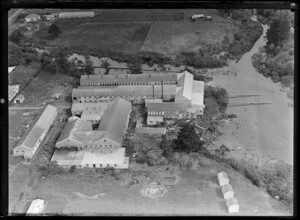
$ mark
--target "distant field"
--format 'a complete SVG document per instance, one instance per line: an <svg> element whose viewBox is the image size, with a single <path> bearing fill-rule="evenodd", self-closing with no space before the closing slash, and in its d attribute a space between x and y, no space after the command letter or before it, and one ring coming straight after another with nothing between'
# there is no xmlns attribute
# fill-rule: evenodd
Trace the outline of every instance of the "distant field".
<svg viewBox="0 0 300 220"><path fill-rule="evenodd" d="M203 14L212 16L213 21L207 21L199 20L195 22L192 22L188 20L182 21L173 22L169 21L162 21L152 25L144 44L141 50L148 51L153 51L162 53L168 55L173 55L180 52L189 52L193 51L194 52L199 50L203 44L214 44L222 41L226 35L232 41L234 35L238 30L238 26L231 20L226 19L220 16L217 11L213 10L206 10L207 13ZM187 15L188 18L190 15Z"/></svg>
<svg viewBox="0 0 300 220"><path fill-rule="evenodd" d="M51 42L51 44L56 45L85 50L97 49L102 50L111 50L131 52L135 52L139 51L147 35L148 31L151 25L147 23L117 23L115 24L87 23L88 19L60 19L56 22L58 26L62 32L59 37ZM48 29L44 29L40 31L33 34L34 37L40 38L49 39Z"/></svg>
<svg viewBox="0 0 300 220"><path fill-rule="evenodd" d="M96 17L97 17L99 21L108 22L118 22L149 21L161 21L170 20L175 21L182 20L184 17L184 13L179 11L159 10L129 10L127 11L104 11L97 15Z"/></svg>

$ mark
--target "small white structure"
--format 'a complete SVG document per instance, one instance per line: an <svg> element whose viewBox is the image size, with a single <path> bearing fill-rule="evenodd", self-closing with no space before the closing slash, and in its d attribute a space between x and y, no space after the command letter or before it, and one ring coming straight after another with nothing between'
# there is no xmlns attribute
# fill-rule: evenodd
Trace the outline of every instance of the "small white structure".
<svg viewBox="0 0 300 220"><path fill-rule="evenodd" d="M94 17L95 15L96 14L92 11L78 11L74 12L63 12L59 13L59 18L74 18L89 17Z"/></svg>
<svg viewBox="0 0 300 220"><path fill-rule="evenodd" d="M24 95L20 94L14 99L14 103L23 103L23 102L25 99Z"/></svg>
<svg viewBox="0 0 300 220"><path fill-rule="evenodd" d="M41 214L44 208L44 200L38 199L34 199L36 200L33 200L27 212L27 215L36 215Z"/></svg>
<svg viewBox="0 0 300 220"><path fill-rule="evenodd" d="M236 198L231 198L226 200L226 205L228 209L228 212L231 213L238 213L239 211L239 204Z"/></svg>
<svg viewBox="0 0 300 220"><path fill-rule="evenodd" d="M229 184L229 180L228 176L226 172L221 172L219 174L218 172L218 177L219 185L221 186L225 186L223 185Z"/></svg>
<svg viewBox="0 0 300 220"><path fill-rule="evenodd" d="M200 18L204 18L206 17L202 14L194 14L193 16L192 14L192 19L195 20Z"/></svg>
<svg viewBox="0 0 300 220"><path fill-rule="evenodd" d="M19 91L20 87L20 85L16 84L18 85L9 85L9 89L8 94L9 101L10 101L16 96Z"/></svg>
<svg viewBox="0 0 300 220"><path fill-rule="evenodd" d="M41 19L41 16L37 14L29 14L29 15L25 17L25 21L28 22L35 22Z"/></svg>
<svg viewBox="0 0 300 220"><path fill-rule="evenodd" d="M8 73L12 72L16 67L17 66L10 66L12 67L8 67Z"/></svg>
<svg viewBox="0 0 300 220"><path fill-rule="evenodd" d="M227 199L234 198L234 192L232 186L229 184L227 184L222 187L222 192L224 199Z"/></svg>

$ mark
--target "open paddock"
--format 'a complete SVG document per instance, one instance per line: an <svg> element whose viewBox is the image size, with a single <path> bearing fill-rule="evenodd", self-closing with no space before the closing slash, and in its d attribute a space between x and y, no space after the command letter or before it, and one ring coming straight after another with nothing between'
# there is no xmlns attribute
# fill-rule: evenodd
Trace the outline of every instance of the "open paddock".
<svg viewBox="0 0 300 220"><path fill-rule="evenodd" d="M53 41L49 41L50 44L62 47L67 47L75 49L86 50L100 50L104 51L107 50L111 50L127 52L135 52L139 51L142 46L150 28L150 24L146 23L112 23L108 24L94 23L90 22L89 19L81 19L59 19L56 24L62 32L57 39L51 39L48 33L48 28L43 29L33 34L33 36L37 38L52 40Z"/></svg>
<svg viewBox="0 0 300 220"><path fill-rule="evenodd" d="M226 35L230 41L232 41L235 33L237 33L239 27L237 23L233 21L220 16L216 10L206 10L208 14L212 16L212 21L205 21L200 19L194 22L190 21L189 19L180 21L163 21L157 22L152 25L144 44L141 50L146 51L153 51L161 53L167 55L175 55L181 52L196 52L200 49L202 45L208 44L212 44L221 43Z"/></svg>
<svg viewBox="0 0 300 220"><path fill-rule="evenodd" d="M44 68L42 72L35 78L32 81L22 92L22 93L25 97L25 98L24 102L20 105L29 105L27 104L41 105L43 101L51 100L53 95L58 92L65 92L70 85L71 87L72 79L70 76L62 74L56 73L54 72L56 71L54 66L50 65L48 65L48 66ZM60 99L64 99L64 95L63 93Z"/></svg>

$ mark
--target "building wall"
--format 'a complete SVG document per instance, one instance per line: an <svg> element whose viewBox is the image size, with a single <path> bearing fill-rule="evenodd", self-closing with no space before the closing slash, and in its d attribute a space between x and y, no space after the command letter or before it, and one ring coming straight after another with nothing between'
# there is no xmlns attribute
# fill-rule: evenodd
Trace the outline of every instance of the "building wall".
<svg viewBox="0 0 300 220"><path fill-rule="evenodd" d="M140 100L147 99L160 99L162 98L161 95L156 95L140 96L136 95L138 96L78 96L73 96L73 103L74 102L86 103L91 102L111 102L117 97L123 98L124 99L128 101ZM163 100L165 101L169 101L174 98L175 98L175 95L164 95ZM75 100L74 98L75 97Z"/></svg>
<svg viewBox="0 0 300 220"><path fill-rule="evenodd" d="M148 116L147 119L147 125L156 125L158 123L163 122L163 116Z"/></svg>
<svg viewBox="0 0 300 220"><path fill-rule="evenodd" d="M83 86L124 86L141 85L160 85L161 83L161 81L156 81L148 82L150 81L138 82L102 82L100 81L96 82L92 80L88 79L84 80L81 80L80 85ZM163 84L166 85L177 84L177 81L175 80L173 81L163 81Z"/></svg>

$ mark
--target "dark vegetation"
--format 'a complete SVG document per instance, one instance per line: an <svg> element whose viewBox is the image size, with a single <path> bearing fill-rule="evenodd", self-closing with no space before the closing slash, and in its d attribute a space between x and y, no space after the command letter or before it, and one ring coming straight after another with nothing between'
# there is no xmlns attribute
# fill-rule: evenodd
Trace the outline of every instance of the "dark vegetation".
<svg viewBox="0 0 300 220"><path fill-rule="evenodd" d="M52 35L53 38L59 37L58 36L61 32L60 28L54 23L55 24L53 24L49 27L48 32L51 36Z"/></svg>
<svg viewBox="0 0 300 220"><path fill-rule="evenodd" d="M250 20L251 14L248 10L244 10L238 9L239 10L229 9L220 9L219 11L222 15L226 17L230 17L235 20L240 22L239 29L238 33L235 34L232 42L225 36L222 43L215 44L211 44L203 45L201 49L196 53L188 52L190 53L183 52L176 57L176 62L180 64L192 66L196 68L216 68L221 67L226 65L228 59L232 59L239 60L243 54L251 50L254 44L259 38L264 30L259 23ZM218 56L222 52L226 52L224 55Z"/></svg>
<svg viewBox="0 0 300 220"><path fill-rule="evenodd" d="M213 115L219 112L224 113L225 113L227 108L228 102L228 95L227 91L223 88L208 86L205 88L204 95L204 103L206 106L205 110L212 114Z"/></svg>
<svg viewBox="0 0 300 220"><path fill-rule="evenodd" d="M283 86L288 87L293 85L294 75L294 35L290 32L290 28L294 26L294 17L293 13L289 10L282 10L260 9L262 10L257 10L258 18L262 23L266 23L270 26L267 32L267 43L263 49L258 53L253 56L253 64L257 70L265 76L270 78L275 82L280 82Z"/></svg>

